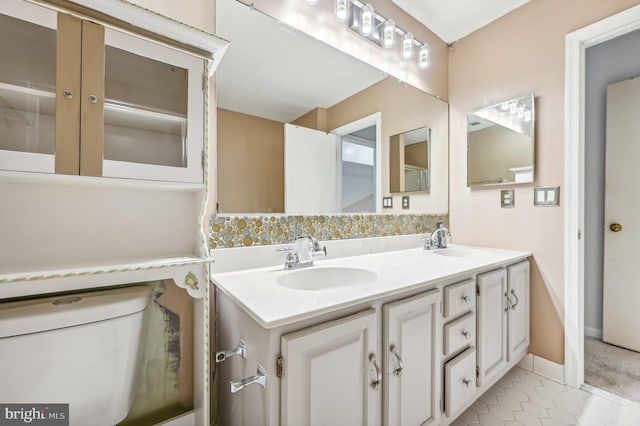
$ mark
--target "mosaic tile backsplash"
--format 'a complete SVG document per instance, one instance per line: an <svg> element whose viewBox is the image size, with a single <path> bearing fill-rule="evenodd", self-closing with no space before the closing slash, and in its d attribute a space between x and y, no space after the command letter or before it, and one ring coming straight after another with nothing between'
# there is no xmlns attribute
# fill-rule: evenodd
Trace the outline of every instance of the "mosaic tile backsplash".
<svg viewBox="0 0 640 426"><path fill-rule="evenodd" d="M298 236L309 234L316 236L320 240L331 240L417 234L431 232L435 229L436 222L444 222L448 227L449 214L351 214L347 215L255 215L248 216L234 215L217 215L212 217L210 223L211 231L210 248L225 248L275 244L292 243Z"/></svg>

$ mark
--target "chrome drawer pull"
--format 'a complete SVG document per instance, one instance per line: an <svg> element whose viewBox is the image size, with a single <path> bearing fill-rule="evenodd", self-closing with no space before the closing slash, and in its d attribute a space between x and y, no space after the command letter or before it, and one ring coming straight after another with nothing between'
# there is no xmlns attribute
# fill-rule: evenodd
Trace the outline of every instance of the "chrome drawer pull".
<svg viewBox="0 0 640 426"><path fill-rule="evenodd" d="M467 304L471 302L471 297L468 295L463 295L462 298L463 302Z"/></svg>
<svg viewBox="0 0 640 426"><path fill-rule="evenodd" d="M240 380L230 381L230 387L231 393L236 393L242 390L248 386L254 384L259 384L262 388L266 388L266 372L260 364L257 368L256 375L245 378Z"/></svg>
<svg viewBox="0 0 640 426"><path fill-rule="evenodd" d="M515 298L515 302L511 308L513 311L514 309L515 311L517 304L518 306L519 300L516 294L514 288L513 290L512 288L511 293Z"/></svg>
<svg viewBox="0 0 640 426"><path fill-rule="evenodd" d="M466 378L462 380L463 384L468 388L471 387L472 381L473 380L469 379Z"/></svg>
<svg viewBox="0 0 640 426"><path fill-rule="evenodd" d="M394 374L399 377L403 374L402 373L404 366L402 358L399 355L396 350L397 349L395 345L391 345L390 348L390 352L395 356L398 366L395 370L394 368Z"/></svg>
<svg viewBox="0 0 640 426"><path fill-rule="evenodd" d="M467 340L470 340L471 338L471 332L469 331L463 331L462 333L463 337Z"/></svg>
<svg viewBox="0 0 640 426"><path fill-rule="evenodd" d="M369 359L371 364L374 368L376 373L376 380L371 383L371 388L375 390L379 389L382 381L382 373L380 368L377 364L377 362L376 358L374 354L371 354Z"/></svg>
<svg viewBox="0 0 640 426"><path fill-rule="evenodd" d="M506 298L508 303L506 308L503 310L506 312L510 310L512 308L513 302L509 296L508 293L505 293L504 295Z"/></svg>

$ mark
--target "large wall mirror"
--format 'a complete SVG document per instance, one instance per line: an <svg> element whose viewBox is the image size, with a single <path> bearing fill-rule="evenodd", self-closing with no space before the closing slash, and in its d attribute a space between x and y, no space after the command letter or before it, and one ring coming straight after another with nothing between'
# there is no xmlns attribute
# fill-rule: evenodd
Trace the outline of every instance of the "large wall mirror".
<svg viewBox="0 0 640 426"><path fill-rule="evenodd" d="M219 213L296 213L309 214L382 212L382 197L398 191L421 191L412 202L412 212L445 214L448 210L448 104L423 91L387 75L383 72L262 13L236 0L216 0L217 34L231 42L228 51L217 72L217 193ZM421 185L395 190L391 188L390 159L391 138L417 129L426 129L428 144L415 146L426 151L422 171L416 170L416 180L424 179Z"/></svg>
<svg viewBox="0 0 640 426"><path fill-rule="evenodd" d="M534 94L509 100L467 114L467 146L468 152L467 185L471 187L496 185L530 183L534 182L534 163L535 121Z"/></svg>

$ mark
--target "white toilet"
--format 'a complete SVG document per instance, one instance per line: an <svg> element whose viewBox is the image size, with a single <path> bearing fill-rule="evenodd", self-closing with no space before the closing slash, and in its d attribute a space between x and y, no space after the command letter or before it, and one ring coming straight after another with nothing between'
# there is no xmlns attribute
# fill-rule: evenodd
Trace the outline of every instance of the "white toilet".
<svg viewBox="0 0 640 426"><path fill-rule="evenodd" d="M113 426L127 416L135 397L135 376L142 347L141 334L145 310L151 298L151 289L148 285L130 287L5 303L0 303L0 402L5 403L39 404L44 403L69 403L70 424L81 426Z"/></svg>

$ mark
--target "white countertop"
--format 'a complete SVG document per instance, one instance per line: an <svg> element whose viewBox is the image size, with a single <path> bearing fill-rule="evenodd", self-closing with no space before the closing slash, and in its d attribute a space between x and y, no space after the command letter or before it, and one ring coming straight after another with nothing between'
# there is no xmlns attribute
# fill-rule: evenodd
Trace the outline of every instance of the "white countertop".
<svg viewBox="0 0 640 426"><path fill-rule="evenodd" d="M425 288L444 279L469 276L475 272L525 259L530 256L530 253L510 250L450 245L448 250L465 249L478 250L478 255L467 257L447 256L420 248L416 248L332 259L316 259L312 268L345 267L365 269L376 274L377 278L372 282L364 285L348 286L323 290L298 290L282 286L277 283L278 278L300 270L284 270L282 265L219 273L211 272L211 279L217 287L237 303L255 320L266 329L278 327L350 306L421 287Z"/></svg>

